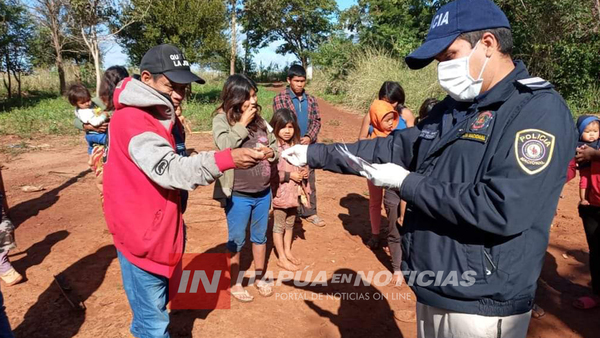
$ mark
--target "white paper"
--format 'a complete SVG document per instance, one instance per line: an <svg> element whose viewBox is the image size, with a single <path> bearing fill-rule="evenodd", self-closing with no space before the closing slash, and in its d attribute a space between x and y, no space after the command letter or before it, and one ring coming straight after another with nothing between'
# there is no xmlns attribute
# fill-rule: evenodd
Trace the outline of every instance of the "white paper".
<svg viewBox="0 0 600 338"><path fill-rule="evenodd" d="M356 156L349 152L345 144L338 144L336 147L337 151L341 154L344 159L349 167L358 172L365 171L365 167L368 167L372 169L376 169L373 165L367 161L361 158Z"/></svg>

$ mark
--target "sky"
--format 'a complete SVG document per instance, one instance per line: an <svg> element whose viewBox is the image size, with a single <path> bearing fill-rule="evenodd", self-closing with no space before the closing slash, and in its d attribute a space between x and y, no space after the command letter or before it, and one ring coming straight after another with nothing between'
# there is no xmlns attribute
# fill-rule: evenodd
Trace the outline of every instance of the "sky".
<svg viewBox="0 0 600 338"><path fill-rule="evenodd" d="M297 61L297 58L291 54L281 55L277 54L275 51L279 45L283 44L283 41L276 41L259 50L254 55L254 61L257 66L262 62L265 67L271 63L277 64L282 67L292 62ZM104 68L107 68L113 65L123 65L128 63L128 58L121 47L115 42L106 42L102 47L105 52L103 63ZM343 10L357 3L356 0L336 0L339 9Z"/></svg>

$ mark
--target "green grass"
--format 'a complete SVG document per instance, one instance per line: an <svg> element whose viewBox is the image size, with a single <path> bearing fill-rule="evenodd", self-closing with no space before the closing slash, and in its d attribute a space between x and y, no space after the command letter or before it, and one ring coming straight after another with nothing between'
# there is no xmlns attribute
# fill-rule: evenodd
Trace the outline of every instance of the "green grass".
<svg viewBox="0 0 600 338"><path fill-rule="evenodd" d="M80 132L73 126L74 114L73 108L66 99L55 93L34 91L26 93L22 100L14 98L10 100L0 98L0 135L17 135L24 138L29 138L40 135L76 135ZM194 85L192 96L184 105L184 115L191 121L193 131L207 131L211 129L212 113L219 104L219 97L223 83L214 81L203 85ZM268 121L272 115L272 104L275 93L261 86L258 93L258 101L262 108L262 116Z"/></svg>
<svg viewBox="0 0 600 338"><path fill-rule="evenodd" d="M0 134L5 135L9 134L16 135L27 138L40 134L47 135L76 135L79 131L73 126L74 114L73 106L72 108L65 98L58 96L58 94L34 92L23 98L22 103L17 99L0 102Z"/></svg>

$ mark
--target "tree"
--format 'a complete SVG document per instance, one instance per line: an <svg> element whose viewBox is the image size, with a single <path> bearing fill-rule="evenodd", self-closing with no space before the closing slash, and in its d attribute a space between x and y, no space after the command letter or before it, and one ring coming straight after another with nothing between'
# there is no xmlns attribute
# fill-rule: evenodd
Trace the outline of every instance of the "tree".
<svg viewBox="0 0 600 338"><path fill-rule="evenodd" d="M114 22L118 21L120 14L117 4L114 0L69 0L69 6L70 26L80 44L85 45L94 63L96 78L96 95L98 95L102 75L101 58L101 50L100 45L105 42L110 41L118 32L131 23L124 23L123 26L115 30L110 29L115 27ZM132 22L138 18L132 16Z"/></svg>
<svg viewBox="0 0 600 338"><path fill-rule="evenodd" d="M342 26L356 35L360 44L383 49L389 51L394 55L401 57L408 55L413 50L418 47L425 38L428 32L430 23L437 9L450 1L448 0L427 1L419 0L358 0L357 4L342 12L340 19Z"/></svg>
<svg viewBox="0 0 600 338"><path fill-rule="evenodd" d="M133 0L124 10L122 20L126 21L131 20L144 6L149 6L145 17L126 27L117 36L117 41L124 49L133 64L139 64L144 54L152 47L164 43L169 43L181 48L189 61L197 63L201 61L211 60L226 53L227 47L227 41L224 32L227 26L226 6L224 0L189 0L167 1Z"/></svg>
<svg viewBox="0 0 600 338"><path fill-rule="evenodd" d="M67 27L67 0L36 0L31 2L30 9L39 26L35 33L34 42L36 47L41 47L33 50L39 61L47 62L49 56L46 52L48 46L44 44L48 42L52 47L54 62L56 66L59 77L59 90L62 95L66 90L66 84L63 58L66 45L69 41Z"/></svg>
<svg viewBox="0 0 600 338"><path fill-rule="evenodd" d="M597 2L591 1L549 0L543 1L495 0L507 15L512 27L514 43L514 57L525 61L531 74L545 78L555 85L561 94L570 99L578 99L586 89L598 84L600 77L600 20L598 14Z"/></svg>
<svg viewBox="0 0 600 338"><path fill-rule="evenodd" d="M237 38L236 34L237 26L237 0L229 0L230 3L229 8L229 14L231 18L231 23L230 27L231 35L231 40L230 45L231 43L230 67L230 75L233 75L235 72L235 67L237 52Z"/></svg>
<svg viewBox="0 0 600 338"><path fill-rule="evenodd" d="M280 54L293 53L301 62L306 69L310 54L326 39L333 29L333 21L337 13L337 6L335 0L274 0L270 1L258 0L246 0L242 22L249 40L253 48L262 48L274 41L281 40L285 42L277 48L276 52Z"/></svg>
<svg viewBox="0 0 600 338"><path fill-rule="evenodd" d="M27 49L32 33L32 24L28 17L26 9L17 1L11 0L0 2L0 70L7 73L7 78L2 78L9 97L12 98L12 86L11 73L17 83L18 89L18 96L21 97L21 73L28 70L30 66L29 57Z"/></svg>

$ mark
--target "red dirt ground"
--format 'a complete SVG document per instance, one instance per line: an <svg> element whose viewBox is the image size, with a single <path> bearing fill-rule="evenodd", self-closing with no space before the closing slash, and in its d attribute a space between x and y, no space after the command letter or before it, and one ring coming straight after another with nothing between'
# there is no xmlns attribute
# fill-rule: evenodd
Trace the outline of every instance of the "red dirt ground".
<svg viewBox="0 0 600 338"><path fill-rule="evenodd" d="M2 286L9 319L17 338L54 337L127 337L131 314L122 286L115 250L105 224L94 180L86 165L87 159L83 137L45 137L28 141L33 146L45 145L37 150L15 156L5 153L0 154L12 217L18 226L16 233L19 247L10 253L14 267L28 278L26 282L10 288ZM256 296L254 303L244 304L232 301L230 310L199 311L172 311L172 337L416 337L414 318L415 297L408 287L316 287L308 291L281 284L276 289L276 294L269 298L261 298L253 287L248 291ZM305 263L307 270L326 271L329 279L334 272L381 271L390 265L383 251L373 252L363 244L369 234L367 188L363 178L337 175L320 171L317 176L319 213L328 223L324 229L305 224L295 230L294 254ZM600 330L599 309L586 312L573 309L570 304L574 298L589 291L588 250L581 223L577 215L577 193L575 180L566 186L551 233L551 239L539 285L537 300L548 314L541 319L532 319L528 337L597 337ZM223 252L227 234L224 212L211 198L212 187L202 187L191 193L186 219L188 226L187 253ZM338 109L320 100L323 119L322 141L352 141L356 139L361 118ZM85 311L72 310L53 280L53 275L62 274L87 307ZM370 295L370 300L312 299L312 292L356 292ZM192 134L187 145L202 151L214 148L210 134ZM22 192L23 185L42 185L46 190L39 192ZM270 251L268 269L278 273L274 253ZM20 143L20 139L4 136L0 140L3 145ZM242 269L249 266L250 251L245 249ZM387 299L373 300L375 293L386 295Z"/></svg>

